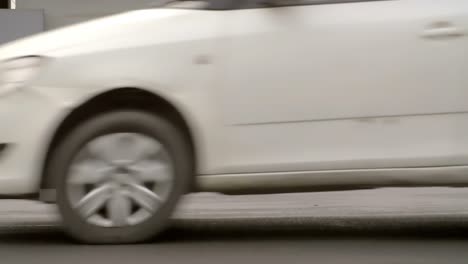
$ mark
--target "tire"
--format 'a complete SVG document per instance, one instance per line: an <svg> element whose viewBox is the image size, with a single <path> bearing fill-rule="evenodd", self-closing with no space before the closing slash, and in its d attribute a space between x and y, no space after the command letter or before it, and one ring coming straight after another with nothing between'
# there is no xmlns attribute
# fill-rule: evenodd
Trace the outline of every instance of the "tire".
<svg viewBox="0 0 468 264"><path fill-rule="evenodd" d="M165 228L181 196L187 193L193 175L193 161L189 145L186 139L179 129L170 122L162 117L136 110L122 110L102 114L80 124L70 133L64 139L53 152L48 168L48 176L54 181L57 192L57 201L64 229L71 237L82 243L95 244L118 244L143 242L154 237ZM104 227L91 223L83 217L73 205L67 191L70 169L77 154L85 146L94 139L115 133L138 133L158 141L166 150L172 161L171 171L173 176L170 190L166 198L159 206L156 212L145 220L137 224L114 227Z"/></svg>

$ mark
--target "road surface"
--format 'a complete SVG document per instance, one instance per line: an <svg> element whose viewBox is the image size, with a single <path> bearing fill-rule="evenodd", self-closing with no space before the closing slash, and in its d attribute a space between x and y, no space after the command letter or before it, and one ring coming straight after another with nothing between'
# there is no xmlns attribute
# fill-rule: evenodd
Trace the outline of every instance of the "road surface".
<svg viewBox="0 0 468 264"><path fill-rule="evenodd" d="M6 200L0 201L0 254L3 263L132 263L188 263L192 264L269 263L424 263L468 263L468 189L434 188L411 188L405 189L389 188L384 189L356 191L247 196L227 196L216 194L200 194L190 195L185 198L175 215L170 229L159 238L150 243L137 245L103 246L78 245L66 237L61 230L55 207L35 202Z"/></svg>

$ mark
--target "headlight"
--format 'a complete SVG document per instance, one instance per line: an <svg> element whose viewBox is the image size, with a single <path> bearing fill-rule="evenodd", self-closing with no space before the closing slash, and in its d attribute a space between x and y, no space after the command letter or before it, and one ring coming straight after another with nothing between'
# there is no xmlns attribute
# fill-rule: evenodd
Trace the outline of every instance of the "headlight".
<svg viewBox="0 0 468 264"><path fill-rule="evenodd" d="M37 56L29 56L25 57L21 57L0 62L0 96L9 93L18 89L26 86L29 81L36 77L41 65L42 58Z"/></svg>

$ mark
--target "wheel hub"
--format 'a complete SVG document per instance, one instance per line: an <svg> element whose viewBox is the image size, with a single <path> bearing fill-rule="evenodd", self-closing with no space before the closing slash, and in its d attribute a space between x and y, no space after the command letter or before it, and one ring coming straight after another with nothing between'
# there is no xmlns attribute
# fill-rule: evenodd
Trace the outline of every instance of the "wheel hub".
<svg viewBox="0 0 468 264"><path fill-rule="evenodd" d="M154 215L168 196L172 188L172 180L173 176L172 163L166 150L157 140L141 134L131 133L117 133L101 136L91 141L80 150L73 162L68 176L67 191L70 200L75 210L88 222L98 226L111 227L133 225L140 223Z"/></svg>

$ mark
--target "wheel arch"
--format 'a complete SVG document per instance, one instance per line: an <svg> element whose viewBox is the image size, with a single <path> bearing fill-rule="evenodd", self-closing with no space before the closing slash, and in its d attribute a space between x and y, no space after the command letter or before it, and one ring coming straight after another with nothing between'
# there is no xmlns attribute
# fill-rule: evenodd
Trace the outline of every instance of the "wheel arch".
<svg viewBox="0 0 468 264"><path fill-rule="evenodd" d="M54 189L53 184L47 175L47 169L54 150L61 141L77 126L83 122L94 116L117 109L130 109L146 111L155 114L161 115L169 120L181 130L190 146L193 163L193 173L192 188L195 188L195 179L197 159L196 150L196 145L193 130L188 120L179 108L173 103L160 95L142 88L130 87L119 88L111 89L87 99L76 107L69 113L65 117L53 131L51 138L46 146L45 155L40 164L40 191ZM55 198L40 197L40 199L48 200L52 200Z"/></svg>

